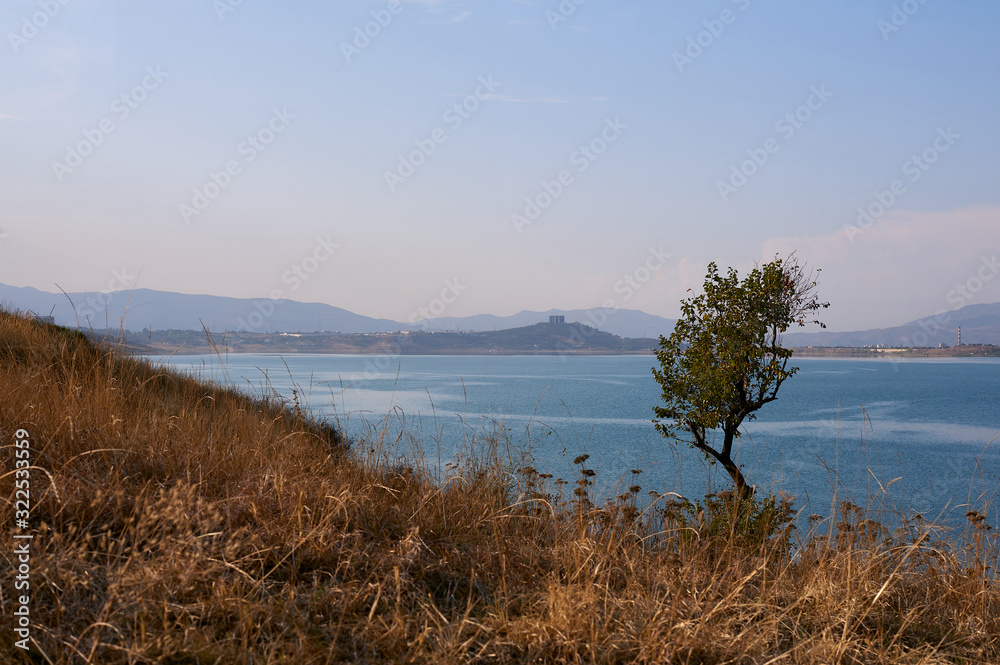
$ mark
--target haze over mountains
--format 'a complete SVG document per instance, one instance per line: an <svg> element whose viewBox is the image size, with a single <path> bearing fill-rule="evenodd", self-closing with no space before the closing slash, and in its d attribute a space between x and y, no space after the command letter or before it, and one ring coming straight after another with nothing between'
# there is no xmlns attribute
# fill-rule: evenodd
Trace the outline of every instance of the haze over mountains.
<svg viewBox="0 0 1000 665"><path fill-rule="evenodd" d="M121 321L126 330L138 331L148 329L200 330L203 326L214 332L243 330L256 332L337 331L348 333L397 331L401 329L399 322L358 315L338 307L317 303L303 303L290 300L246 299L204 295L192 295L146 289L110 292L49 293L32 288L22 288L0 285L0 301L22 310L30 310L39 315L52 315L60 325L100 328L118 328Z"/></svg>
<svg viewBox="0 0 1000 665"><path fill-rule="evenodd" d="M963 344L989 344L1000 345L1000 303L966 305L958 309L922 318L896 327L850 332L788 332L784 338L787 346L864 346L871 345L936 347L940 344L951 346L956 345L960 326Z"/></svg>
<svg viewBox="0 0 1000 665"><path fill-rule="evenodd" d="M54 318L56 323L72 327L99 328L117 328L123 320L126 330L200 330L203 325L212 331L290 332L321 331L349 333L388 332L407 330L446 331L488 331L521 327L547 321L550 315L564 315L567 322L580 322L622 337L654 337L671 332L674 320L635 310L578 309L574 310L524 311L510 316L480 315L461 317L443 317L415 323L372 318L322 303L305 303L289 300L248 299L184 294L146 289L110 292L51 293L28 287L14 287L0 284L0 305ZM1000 303L972 305L891 328L849 332L789 332L785 337L786 344L792 346L859 346L883 344L889 346L923 346L954 345L961 325L963 343L1000 344Z"/></svg>
<svg viewBox="0 0 1000 665"><path fill-rule="evenodd" d="M488 331L520 327L547 321L550 315L564 315L568 322L578 321L623 337L655 337L672 329L675 321L634 310L551 310L544 312L523 311L511 316L478 315L466 317L443 317L421 322L401 322L358 315L347 310L322 303L304 303L292 300L246 299L201 295L192 295L146 289L111 292L50 293L27 287L14 287L0 284L0 303L43 316L52 315L58 324L74 327L117 328L122 320L126 330L165 329L200 330L203 325L212 331L286 332L321 331L349 333L390 332L405 330L452 331Z"/></svg>

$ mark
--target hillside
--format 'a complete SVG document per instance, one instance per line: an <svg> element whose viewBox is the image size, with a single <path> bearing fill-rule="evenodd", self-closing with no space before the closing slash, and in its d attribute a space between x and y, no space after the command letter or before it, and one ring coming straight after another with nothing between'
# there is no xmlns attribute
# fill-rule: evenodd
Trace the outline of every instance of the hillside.
<svg viewBox="0 0 1000 665"><path fill-rule="evenodd" d="M383 432L345 443L335 428L311 420L298 403L249 398L229 387L208 385L89 342L82 334L0 311L0 430L8 442L1 455L9 479L0 519L15 524L15 479L31 499L27 526L14 531L23 555L5 546L0 584L12 591L19 575L30 581L4 607L27 607L26 627L0 632L6 662L111 665L130 663L685 663L980 663L1000 661L1000 590L995 567L1000 548L978 513L970 513L969 530L944 541L943 530L915 517L893 534L880 525L879 496L866 508L845 502L830 516L810 518L811 531L794 534L785 499L747 507L735 523L725 494L708 498L705 509L678 501L635 470L618 499L596 506L588 498L595 473L581 455L574 489L529 467L505 431L471 432L467 451L438 474L418 459L403 460Z"/></svg>
<svg viewBox="0 0 1000 665"><path fill-rule="evenodd" d="M966 344L985 344L1000 345L1000 303L968 305L956 310L945 312L938 316L929 316L895 327L852 332L814 332L810 333L790 332L784 338L787 345L800 347L811 346L856 346L880 345L894 347L912 346L935 347L941 345L952 346L957 343L958 326L962 327L962 341Z"/></svg>
<svg viewBox="0 0 1000 665"><path fill-rule="evenodd" d="M0 284L0 305L53 317L57 324L88 329L118 328L121 323L128 331L161 330L201 330L205 327L214 332L235 331L263 333L328 331L347 334L404 331L492 331L521 327L548 321L549 315L564 315L567 321L579 321L619 336L654 338L673 327L673 321L634 310L616 309L525 311L509 316L480 315L464 317L444 317L412 322L401 322L358 315L345 309L321 303L306 303L287 299L235 298L140 289L130 291L57 293Z"/></svg>
<svg viewBox="0 0 1000 665"><path fill-rule="evenodd" d="M296 333L324 331L328 333L352 334L404 332L493 332L526 327L548 321L549 316L558 315L623 338L655 340L671 332L676 321L636 310L599 308L567 310L554 309L543 312L525 310L511 316L482 315L434 318L412 323L372 318L323 303L305 303L287 299L269 300L183 294L145 289L110 292L52 293L0 284L0 305L45 316L52 315L57 324L86 329L118 329L122 322L127 331L170 330L257 333ZM826 346L841 347L888 346L955 346L958 326L963 328L963 343L1000 345L1000 303L971 305L890 328L843 332L801 332L796 328L784 335L787 347Z"/></svg>
<svg viewBox="0 0 1000 665"><path fill-rule="evenodd" d="M660 334L669 334L676 321L636 310L595 308L590 310L582 309L567 310L555 309L542 312L526 310L510 316L480 315L461 317L441 317L420 322L425 330L432 331L441 330L490 331L520 328L547 321L550 315L560 315L570 322L577 321L620 337L657 339Z"/></svg>
<svg viewBox="0 0 1000 665"><path fill-rule="evenodd" d="M231 333L213 336L211 343L203 331L150 331L146 333L126 334L128 348L139 353L213 353L213 345L228 352L265 353L349 353L366 354L389 353L394 355L583 354L650 354L658 343L651 339L626 339L577 323L552 324L540 323L522 328L485 332L434 332L343 334L322 333L302 334L276 333ZM115 330L94 331L94 337L115 336Z"/></svg>
<svg viewBox="0 0 1000 665"><path fill-rule="evenodd" d="M261 332L305 331L324 330L351 333L396 331L406 328L398 322L359 315L344 309L321 303L304 303L288 299L270 300L184 294L146 289L105 293L96 292L50 293L31 288L12 287L0 284L0 304L45 316L52 315L57 324L87 329L109 328L116 329L123 323L126 330L137 331L152 329L201 330L205 327L213 331L255 330Z"/></svg>

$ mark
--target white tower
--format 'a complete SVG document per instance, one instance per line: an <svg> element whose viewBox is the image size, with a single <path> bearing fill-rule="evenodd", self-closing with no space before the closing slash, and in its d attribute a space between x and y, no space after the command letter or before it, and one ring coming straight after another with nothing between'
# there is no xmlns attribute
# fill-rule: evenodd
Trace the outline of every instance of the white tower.
<svg viewBox="0 0 1000 665"><path fill-rule="evenodd" d="M959 325L958 330L958 334L957 345L960 346L962 345L961 336L961 328Z"/></svg>

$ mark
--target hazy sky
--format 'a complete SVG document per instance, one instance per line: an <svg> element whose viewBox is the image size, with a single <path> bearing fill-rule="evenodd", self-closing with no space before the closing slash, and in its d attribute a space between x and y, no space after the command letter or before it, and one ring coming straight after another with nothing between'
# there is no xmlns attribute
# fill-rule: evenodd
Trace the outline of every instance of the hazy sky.
<svg viewBox="0 0 1000 665"><path fill-rule="evenodd" d="M822 271L820 295L833 303L826 316L832 330L887 326L965 304L1000 301L1000 194L997 159L1000 150L1000 4L989 0L710 1L548 0L319 2L247 0L9 0L0 5L0 282L55 292L137 287L243 297L280 296L329 303L366 315L403 320L447 294L446 316L614 305L674 317L687 288L699 286L709 260L744 269L760 258L793 251Z"/></svg>

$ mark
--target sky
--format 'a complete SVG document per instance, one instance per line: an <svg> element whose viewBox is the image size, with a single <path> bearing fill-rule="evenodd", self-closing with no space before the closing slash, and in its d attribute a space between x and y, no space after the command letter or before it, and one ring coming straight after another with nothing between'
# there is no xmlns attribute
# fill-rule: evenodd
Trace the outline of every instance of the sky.
<svg viewBox="0 0 1000 665"><path fill-rule="evenodd" d="M986 0L827 1L437 0L326 2L243 0L7 0L0 8L0 283L66 292L142 288L249 298L280 297L339 306L360 314L409 322L421 307L441 316L508 315L526 309L622 307L675 318L682 298L702 283L709 261L741 270L791 252L817 274L829 330L886 327L968 304L1000 302L1000 194L997 157L1000 152L1000 4Z"/></svg>

